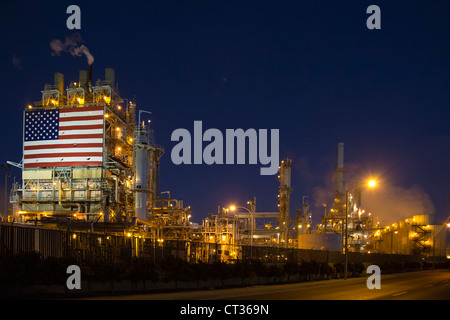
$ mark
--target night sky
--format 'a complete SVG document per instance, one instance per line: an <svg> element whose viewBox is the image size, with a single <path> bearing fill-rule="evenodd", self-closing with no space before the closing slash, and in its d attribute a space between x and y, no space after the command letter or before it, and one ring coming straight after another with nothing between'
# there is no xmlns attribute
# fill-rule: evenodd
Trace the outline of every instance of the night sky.
<svg viewBox="0 0 450 320"><path fill-rule="evenodd" d="M173 197L180 198L193 209L193 221L200 222L210 212L217 213L217 206L242 205L256 196L257 211L277 211L278 176L260 176L260 165L173 165L170 152L177 142L171 142L171 133L178 128L185 128L193 134L193 121L203 120L203 129L216 128L225 133L225 129L280 129L280 159L292 158L291 216L295 218L295 209L300 208L303 195L310 197L314 220L317 224L323 212L322 202L331 205L334 188L332 179L337 163L337 144L344 141L348 188L371 175L379 180L378 189L363 192L363 206L387 223L419 213L435 213L436 222L443 222L450 214L450 129L449 95L450 91L450 1L222 1L76 1L10 1L0 6L1 68L0 86L3 98L0 125L3 141L0 162L20 161L22 156L22 112L27 105L40 99L45 83L53 83L54 71L65 74L65 85L78 79L78 70L88 68L86 56L75 57L66 52L57 57L51 54L50 42L55 39L62 40L78 32L94 57L93 79L104 79L105 67L115 68L121 98L136 98L138 108L152 112L151 119L157 143L164 146L166 152L162 158L160 191L170 190ZM81 30L68 30L66 9L71 3L81 7ZM368 30L366 8L373 3L381 8L381 30ZM13 175L20 180L20 170L14 168Z"/></svg>

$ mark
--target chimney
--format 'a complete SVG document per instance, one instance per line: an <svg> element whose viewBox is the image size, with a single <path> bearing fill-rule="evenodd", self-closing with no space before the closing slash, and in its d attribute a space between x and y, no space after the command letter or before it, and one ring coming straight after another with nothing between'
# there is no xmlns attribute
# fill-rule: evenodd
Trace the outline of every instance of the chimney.
<svg viewBox="0 0 450 320"><path fill-rule="evenodd" d="M58 91L62 94L64 93L64 76L62 73L56 72L55 71L54 78L54 85Z"/></svg>
<svg viewBox="0 0 450 320"><path fill-rule="evenodd" d="M344 176L343 178L344 172L344 144L345 143L342 142L338 143L338 154L337 171L336 169L337 177L337 193L339 194L343 194L344 192Z"/></svg>
<svg viewBox="0 0 450 320"><path fill-rule="evenodd" d="M86 88L88 86L89 80L89 71L85 70L80 70L79 73L79 79L80 87Z"/></svg>
<svg viewBox="0 0 450 320"><path fill-rule="evenodd" d="M93 74L93 64L92 64L90 65L89 66L89 78L88 80L91 85L93 84L92 80Z"/></svg>
<svg viewBox="0 0 450 320"><path fill-rule="evenodd" d="M115 86L115 70L112 68L105 68L105 80L106 84L112 87L113 89Z"/></svg>

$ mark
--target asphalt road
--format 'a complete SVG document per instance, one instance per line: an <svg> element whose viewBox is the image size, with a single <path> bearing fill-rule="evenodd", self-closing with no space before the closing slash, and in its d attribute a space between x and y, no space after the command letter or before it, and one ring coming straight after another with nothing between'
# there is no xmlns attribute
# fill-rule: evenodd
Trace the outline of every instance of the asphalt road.
<svg viewBox="0 0 450 320"><path fill-rule="evenodd" d="M145 294L90 298L90 299L117 300L450 300L450 270L434 270L381 275L381 289L368 289L366 283L367 279L370 275L345 280L341 279L280 285L256 286L242 288L180 292L153 294Z"/></svg>

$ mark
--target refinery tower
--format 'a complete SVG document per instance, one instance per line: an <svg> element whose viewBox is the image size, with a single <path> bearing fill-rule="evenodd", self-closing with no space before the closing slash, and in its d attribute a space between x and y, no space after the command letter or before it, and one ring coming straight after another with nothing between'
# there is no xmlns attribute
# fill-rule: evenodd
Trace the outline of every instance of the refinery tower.
<svg viewBox="0 0 450 320"><path fill-rule="evenodd" d="M49 226L54 225L69 224L72 229L83 229L96 227L122 230L131 226L148 227L157 226L160 232L171 233L164 229L164 225L179 226L172 232L183 233L183 227L189 225L188 218L189 210L184 208L181 200L163 198L159 198L159 161L164 152L163 148L155 144L153 133L149 126L148 111L137 111L135 101L121 98L115 83L115 70L106 67L104 80L92 81L92 64L89 71L80 69L78 82L71 81L65 88L63 73L55 73L53 85L45 84L41 100L26 108L23 117L23 158L19 163L9 162L22 170L22 181L14 184L11 194L11 201L14 205L15 218L22 222L33 221L37 224Z"/></svg>

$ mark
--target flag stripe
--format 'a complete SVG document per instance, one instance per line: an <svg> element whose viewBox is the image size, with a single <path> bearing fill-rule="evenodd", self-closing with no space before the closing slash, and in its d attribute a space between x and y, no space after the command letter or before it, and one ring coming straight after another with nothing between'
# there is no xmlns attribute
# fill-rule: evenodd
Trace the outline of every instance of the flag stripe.
<svg viewBox="0 0 450 320"><path fill-rule="evenodd" d="M60 126L59 129L60 131L69 130L82 130L97 129L101 129L103 128L103 124L95 124L79 125L71 124L73 125L64 126Z"/></svg>
<svg viewBox="0 0 450 320"><path fill-rule="evenodd" d="M103 147L103 143L79 143L75 146L78 148L101 148ZM61 148L73 148L74 143L67 143L69 144L49 145L45 145L46 149ZM37 150L42 149L42 145L39 145L35 146L25 146L24 150Z"/></svg>
<svg viewBox="0 0 450 320"><path fill-rule="evenodd" d="M39 154L24 155L24 159L30 159L51 158L56 158L77 157L100 157L104 154L101 152L74 152L70 153L56 153L58 154L53 153Z"/></svg>
<svg viewBox="0 0 450 320"><path fill-rule="evenodd" d="M84 162L88 163L93 162L102 161L102 157L85 157L87 156L79 157L74 156L70 157L64 157L62 156L58 158L49 158L29 159L24 159L24 164L37 163L48 163L53 162L59 164L63 164L66 162Z"/></svg>
<svg viewBox="0 0 450 320"><path fill-rule="evenodd" d="M100 106L96 107L87 107L77 108L63 109L59 109L60 113L77 113L95 111L102 111L102 113L104 109L103 106Z"/></svg>
<svg viewBox="0 0 450 320"><path fill-rule="evenodd" d="M85 116L73 117L69 117L61 118L61 114L59 122L61 123L61 122L80 121L96 121L100 120L100 122L103 123L101 120L103 120L103 116L101 115L93 115Z"/></svg>
<svg viewBox="0 0 450 320"><path fill-rule="evenodd" d="M104 162L100 161L95 162L83 161L78 161L74 162L56 163L55 162L41 163L31 163L25 164L25 168L32 168L45 167L66 166L68 167L73 166L78 166L82 167L91 166L102 166Z"/></svg>
<svg viewBox="0 0 450 320"><path fill-rule="evenodd" d="M80 142L83 143L98 143L102 145L103 147L103 139L85 139L81 140L77 139L72 139L69 137L68 139L63 141L63 143L63 144L67 144L71 143L73 148L74 143L78 146ZM59 145L62 141L56 140L47 140L43 142L39 141L28 141L25 146L42 146L43 148L48 146L49 145Z"/></svg>
<svg viewBox="0 0 450 320"><path fill-rule="evenodd" d="M84 141L91 139L94 140L102 139L103 138L103 134L81 134L77 135L61 136L60 135L59 139L67 139L75 141L75 142ZM86 139L84 140L79 140L81 139ZM97 138L99 139L94 139Z"/></svg>
<svg viewBox="0 0 450 320"><path fill-rule="evenodd" d="M66 136L70 135L89 134L101 134L103 133L103 129L94 129L92 130L67 130L61 131L60 129L59 134L60 136L64 135Z"/></svg>
<svg viewBox="0 0 450 320"><path fill-rule="evenodd" d="M45 149L29 150L24 150L24 155L29 155L50 154L61 154L69 152L81 152L79 153L87 152L100 153L104 150L100 147L101 148L80 148L71 146L70 148L53 148L49 149L49 148Z"/></svg>

